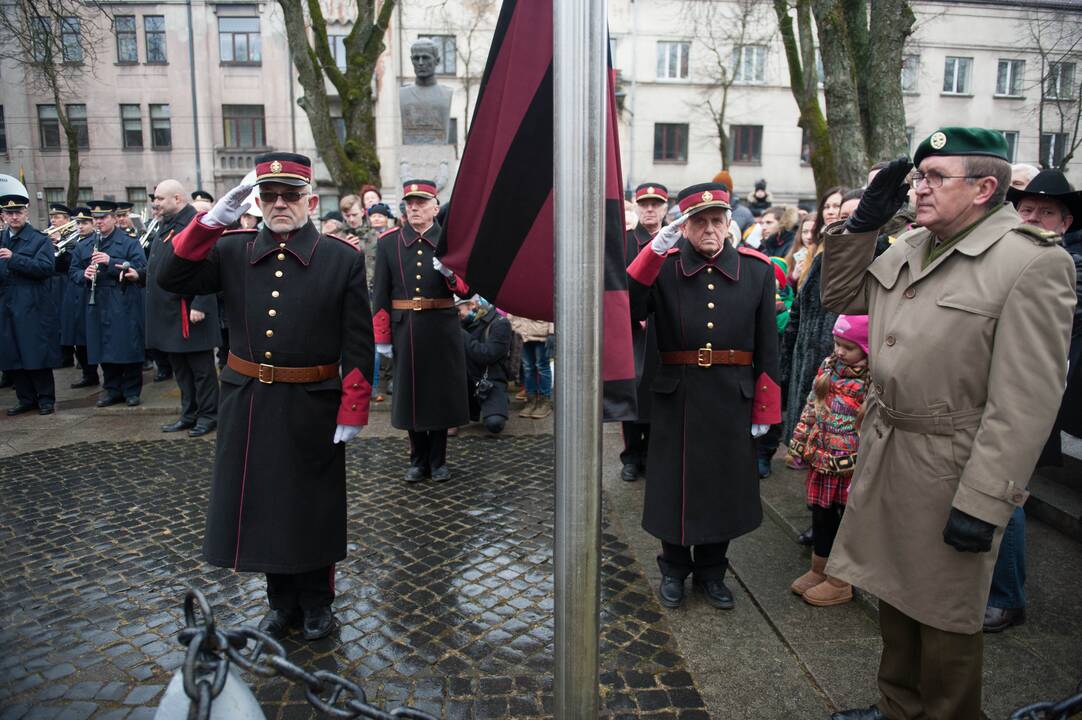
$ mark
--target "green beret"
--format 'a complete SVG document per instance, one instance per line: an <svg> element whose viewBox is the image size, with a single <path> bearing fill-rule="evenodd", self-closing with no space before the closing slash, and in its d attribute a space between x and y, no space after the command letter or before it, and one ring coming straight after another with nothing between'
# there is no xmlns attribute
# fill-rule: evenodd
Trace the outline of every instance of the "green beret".
<svg viewBox="0 0 1082 720"><path fill-rule="evenodd" d="M980 128L945 127L936 131L920 143L913 157L914 165L919 166L924 158L937 155L948 156L956 156L979 155L996 157L1009 162L1009 147L1002 133L995 130Z"/></svg>

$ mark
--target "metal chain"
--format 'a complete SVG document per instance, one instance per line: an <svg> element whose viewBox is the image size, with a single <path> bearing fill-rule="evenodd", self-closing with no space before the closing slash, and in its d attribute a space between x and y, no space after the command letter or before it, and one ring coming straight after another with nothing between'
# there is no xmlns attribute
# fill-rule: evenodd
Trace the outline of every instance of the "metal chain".
<svg viewBox="0 0 1082 720"><path fill-rule="evenodd" d="M1052 701L1035 703L1017 710L1010 716L1010 720L1067 720L1082 712L1082 684L1080 684L1075 694L1058 702Z"/></svg>
<svg viewBox="0 0 1082 720"><path fill-rule="evenodd" d="M212 701L221 693L227 678L230 663L261 677L283 677L305 688L305 697L312 706L328 717L352 719L393 720L400 717L409 720L438 720L434 716L413 708L397 708L388 712L369 704L365 692L358 684L328 671L318 670L312 673L289 661L281 643L255 628L245 626L229 629L218 629L215 624L212 609L200 590L190 587L186 595L184 608L186 627L179 632L179 641L188 647L182 670L184 692L191 701L190 720L209 720Z"/></svg>

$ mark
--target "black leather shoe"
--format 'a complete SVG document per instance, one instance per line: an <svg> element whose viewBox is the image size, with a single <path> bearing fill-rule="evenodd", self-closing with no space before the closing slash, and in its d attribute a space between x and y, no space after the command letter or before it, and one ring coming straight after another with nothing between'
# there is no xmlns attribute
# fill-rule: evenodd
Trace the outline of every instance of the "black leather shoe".
<svg viewBox="0 0 1082 720"><path fill-rule="evenodd" d="M35 405L29 404L21 404L6 410L7 416L15 416L38 409Z"/></svg>
<svg viewBox="0 0 1082 720"><path fill-rule="evenodd" d="M138 406L142 403L140 397L129 397L125 399L127 406L132 407Z"/></svg>
<svg viewBox="0 0 1082 720"><path fill-rule="evenodd" d="M451 472L446 465L442 465L442 466L435 468L431 471L431 478L436 482L445 482L451 479Z"/></svg>
<svg viewBox="0 0 1082 720"><path fill-rule="evenodd" d="M292 611L279 610L271 609L258 624L258 629L276 639L282 639L288 635L291 628L297 626L301 619L301 614L298 608Z"/></svg>
<svg viewBox="0 0 1082 720"><path fill-rule="evenodd" d="M188 433L189 437L196 438L204 436L214 431L217 426L216 422L212 422L205 424L196 424Z"/></svg>
<svg viewBox="0 0 1082 720"><path fill-rule="evenodd" d="M809 527L797 537L797 544L804 546L812 546L814 543L813 528Z"/></svg>
<svg viewBox="0 0 1082 720"><path fill-rule="evenodd" d="M173 372L157 372L153 378L153 382L159 382L171 379L173 378Z"/></svg>
<svg viewBox="0 0 1082 720"><path fill-rule="evenodd" d="M875 704L867 708L845 710L831 715L831 720L886 720L886 718Z"/></svg>
<svg viewBox="0 0 1082 720"><path fill-rule="evenodd" d="M100 408L109 406L117 404L124 402L124 398L120 397L103 397L105 398L100 398L96 401L95 405Z"/></svg>
<svg viewBox="0 0 1082 720"><path fill-rule="evenodd" d="M761 479L771 476L771 465L769 459L763 458L758 458L757 463L758 476Z"/></svg>
<svg viewBox="0 0 1082 720"><path fill-rule="evenodd" d="M54 405L44 405L39 408L39 415L46 416L54 413Z"/></svg>
<svg viewBox="0 0 1082 720"><path fill-rule="evenodd" d="M729 610L733 609L735 603L731 590L727 587L722 579L708 579L701 581L695 581L696 586L701 587L709 604L716 608L724 610Z"/></svg>
<svg viewBox="0 0 1082 720"><path fill-rule="evenodd" d="M70 388L77 389L87 387L94 387L99 385L99 380L94 378L87 378L85 377L75 382L70 384Z"/></svg>
<svg viewBox="0 0 1082 720"><path fill-rule="evenodd" d="M303 636L305 640L310 641L318 640L330 634L336 628L336 621L330 606L325 606L318 608L304 608L303 613Z"/></svg>
<svg viewBox="0 0 1082 720"><path fill-rule="evenodd" d="M1025 620L1025 608L999 608L988 606L985 611L983 625L983 632L988 633L997 633L1005 630L1012 626L1023 624Z"/></svg>
<svg viewBox="0 0 1082 720"><path fill-rule="evenodd" d="M171 433L189 429L195 426L194 421L178 420L169 424L163 424L160 428L163 433Z"/></svg>
<svg viewBox="0 0 1082 720"><path fill-rule="evenodd" d="M676 577L663 575L659 588L658 594L661 604L668 608L678 608L683 602L685 594L684 587L684 580Z"/></svg>
<svg viewBox="0 0 1082 720"><path fill-rule="evenodd" d="M422 481L427 475L427 474L424 468L419 466L411 466L406 473L404 478L407 483L414 483Z"/></svg>
<svg viewBox="0 0 1082 720"><path fill-rule="evenodd" d="M638 466L634 463L625 463L622 468L620 477L622 481L631 482L637 480L638 476Z"/></svg>

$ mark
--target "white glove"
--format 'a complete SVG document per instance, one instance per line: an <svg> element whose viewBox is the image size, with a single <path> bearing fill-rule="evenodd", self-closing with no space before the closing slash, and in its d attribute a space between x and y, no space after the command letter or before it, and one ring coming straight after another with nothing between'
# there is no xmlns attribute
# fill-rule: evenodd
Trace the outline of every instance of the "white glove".
<svg viewBox="0 0 1082 720"><path fill-rule="evenodd" d="M250 208L250 204L246 200L252 189L253 185L242 183L220 198L212 208L202 219L203 224L209 227L227 227L238 221L241 216Z"/></svg>
<svg viewBox="0 0 1082 720"><path fill-rule="evenodd" d="M334 440L334 444L348 442L356 437L360 432L363 426L337 424Z"/></svg>
<svg viewBox="0 0 1082 720"><path fill-rule="evenodd" d="M385 356L389 358L393 357L393 349L392 345L388 343L389 344L376 344L376 350L378 354Z"/></svg>
<svg viewBox="0 0 1082 720"><path fill-rule="evenodd" d="M433 257L433 266L435 270L445 277L449 278L453 275L453 271L443 265L437 257Z"/></svg>
<svg viewBox="0 0 1082 720"><path fill-rule="evenodd" d="M654 252L659 255L665 255L676 243L681 235L681 227L687 220L689 216L685 215L681 215L671 223L663 227L651 241L651 247Z"/></svg>
<svg viewBox="0 0 1082 720"><path fill-rule="evenodd" d="M752 424L751 429L751 434L753 438L760 438L768 432L770 425L762 424Z"/></svg>

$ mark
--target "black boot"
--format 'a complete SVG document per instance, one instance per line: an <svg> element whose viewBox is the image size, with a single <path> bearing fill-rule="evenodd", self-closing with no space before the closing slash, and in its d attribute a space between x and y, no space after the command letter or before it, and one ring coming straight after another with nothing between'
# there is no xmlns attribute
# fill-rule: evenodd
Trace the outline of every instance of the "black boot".
<svg viewBox="0 0 1082 720"><path fill-rule="evenodd" d="M623 465L621 473L621 480L628 482L632 482L638 479L638 467L636 463L630 462Z"/></svg>
<svg viewBox="0 0 1082 720"><path fill-rule="evenodd" d="M675 577L663 575L658 591L659 599L662 605L668 608L678 608L683 602L685 594L684 587L684 579Z"/></svg>
<svg viewBox="0 0 1082 720"><path fill-rule="evenodd" d="M291 628L296 626L299 622L301 618L301 614L298 608L290 611L271 609L259 623L258 629L276 639L282 639L288 635Z"/></svg>
<svg viewBox="0 0 1082 720"><path fill-rule="evenodd" d="M694 581L696 585L702 588L708 603L717 609L729 610L733 609L735 603L731 590L727 587L722 578L713 578L700 581Z"/></svg>
<svg viewBox="0 0 1082 720"><path fill-rule="evenodd" d="M336 622L330 605L316 608L304 608L303 613L303 636L305 640L312 641L320 639L330 634L335 628Z"/></svg>

